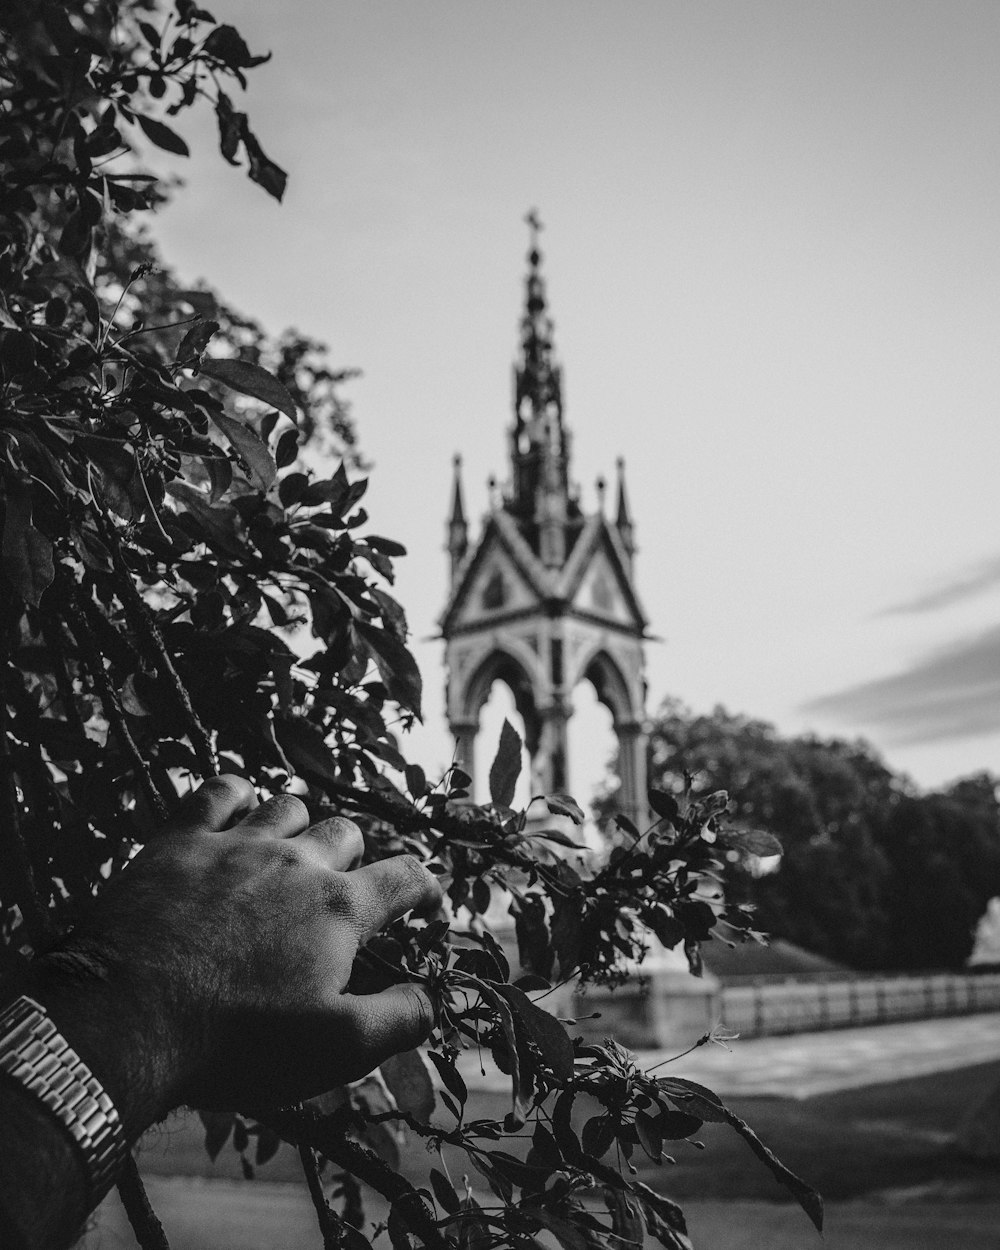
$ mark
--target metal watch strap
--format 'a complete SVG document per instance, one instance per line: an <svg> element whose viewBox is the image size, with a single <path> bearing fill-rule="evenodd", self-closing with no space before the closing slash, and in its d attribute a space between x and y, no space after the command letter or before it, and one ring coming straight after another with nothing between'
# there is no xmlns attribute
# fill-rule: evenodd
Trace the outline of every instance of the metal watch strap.
<svg viewBox="0 0 1000 1250"><path fill-rule="evenodd" d="M88 1067L70 1047L40 1005L28 996L21 996L0 1013L0 1069L38 1097L62 1123L79 1147L88 1171L91 1205L96 1206L111 1187L129 1151L117 1110L99 1082Z"/></svg>

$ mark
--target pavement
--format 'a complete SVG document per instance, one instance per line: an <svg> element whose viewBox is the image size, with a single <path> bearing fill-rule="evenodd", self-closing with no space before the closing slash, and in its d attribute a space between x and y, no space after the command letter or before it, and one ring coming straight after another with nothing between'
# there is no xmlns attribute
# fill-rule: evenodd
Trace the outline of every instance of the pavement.
<svg viewBox="0 0 1000 1250"><path fill-rule="evenodd" d="M996 1250L1000 1244L1000 1203L934 1205L917 1202L896 1205L850 1202L828 1206L826 1232L820 1238L797 1205L756 1202L683 1202L691 1239L697 1250L957 1250ZM148 1195L166 1230L172 1250L322 1250L322 1241L308 1196L303 1185L156 1177L147 1179ZM136 1242L117 1199L111 1198L100 1209L98 1223L81 1244L85 1250L136 1250Z"/></svg>
<svg viewBox="0 0 1000 1250"><path fill-rule="evenodd" d="M732 1041L725 1045L708 1044L678 1058L673 1051L642 1050L635 1053L640 1067L647 1070L654 1067L663 1075L681 1076L704 1084L722 1096L759 1096L803 1099L838 1090L884 1083L994 1061L1000 1058L1000 1013L982 1014ZM509 1088L509 1079L490 1065L485 1076L471 1052L462 1059L461 1070L469 1088L499 1090Z"/></svg>
<svg viewBox="0 0 1000 1250"><path fill-rule="evenodd" d="M1000 1058L1000 1012L970 1016L731 1042L728 1049L710 1044L680 1058L661 1052L641 1052L637 1057L644 1068L663 1063L662 1071L704 1083L723 1096L754 1096L804 1099L823 1093L878 1084L994 1061ZM827 1204L827 1231L821 1240L797 1205L742 1201L683 1201L694 1247L715 1250L950 1250L1000 1250L1000 1204L992 1202L928 1202L920 1191L903 1201L870 1199ZM150 1198L166 1229L172 1250L305 1250L322 1244L308 1196L301 1184L263 1181L251 1184L230 1179L153 1175L146 1177ZM136 1250L136 1243L115 1194L99 1210L94 1227L82 1244L88 1250ZM470 1056L464 1072L469 1085L483 1089L504 1088L502 1075L482 1076Z"/></svg>

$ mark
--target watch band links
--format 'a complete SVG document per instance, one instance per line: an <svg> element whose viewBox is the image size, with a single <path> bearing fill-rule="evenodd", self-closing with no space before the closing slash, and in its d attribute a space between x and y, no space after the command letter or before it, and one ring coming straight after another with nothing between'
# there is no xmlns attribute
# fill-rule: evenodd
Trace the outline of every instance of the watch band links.
<svg viewBox="0 0 1000 1250"><path fill-rule="evenodd" d="M40 1004L22 995L0 1013L0 1069L38 1097L62 1123L80 1150L88 1173L91 1207L96 1206L110 1189L128 1153L128 1148L117 1110L98 1080L61 1035Z"/></svg>

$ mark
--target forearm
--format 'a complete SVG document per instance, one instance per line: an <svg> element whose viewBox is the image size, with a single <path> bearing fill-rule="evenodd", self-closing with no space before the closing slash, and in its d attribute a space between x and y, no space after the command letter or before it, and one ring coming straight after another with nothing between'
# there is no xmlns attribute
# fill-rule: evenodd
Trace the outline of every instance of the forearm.
<svg viewBox="0 0 1000 1250"><path fill-rule="evenodd" d="M79 1154L68 1134L39 1100L6 1078L0 1081L0 1191L0 1244L19 1250L55 1250L70 1245L77 1236L88 1213L86 1172Z"/></svg>
<svg viewBox="0 0 1000 1250"><path fill-rule="evenodd" d="M114 984L114 978L80 952L67 951L38 960L15 985L5 986L2 1005L22 993L38 1004L77 1057L84 1063L114 1105L128 1146L169 1108L170 1062L157 1042L157 1032L150 1021L144 1021L139 996ZM54 1250L71 1245L96 1198L83 1152L60 1117L12 1075L2 1075L0 1085L0 1244L31 1250Z"/></svg>

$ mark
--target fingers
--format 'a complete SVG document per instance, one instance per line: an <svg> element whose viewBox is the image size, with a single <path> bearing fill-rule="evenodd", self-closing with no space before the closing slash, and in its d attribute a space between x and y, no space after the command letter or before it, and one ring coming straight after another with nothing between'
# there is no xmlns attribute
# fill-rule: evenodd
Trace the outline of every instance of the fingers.
<svg viewBox="0 0 1000 1250"><path fill-rule="evenodd" d="M431 911L440 906L443 896L441 888L436 878L414 856L404 855L379 861L357 869L351 873L349 879L361 922L360 940L362 944L388 924L410 910Z"/></svg>
<svg viewBox="0 0 1000 1250"><path fill-rule="evenodd" d="M294 837L309 827L309 815L305 804L293 795L282 792L255 808L240 822L236 831L241 837L265 839L281 839Z"/></svg>
<svg viewBox="0 0 1000 1250"><path fill-rule="evenodd" d="M354 869L360 864L364 853L364 840L360 829L353 821L340 817L332 817L308 828L297 836L301 839L314 841L322 846L324 860L332 870L344 872Z"/></svg>
<svg viewBox="0 0 1000 1250"><path fill-rule="evenodd" d="M413 984L401 984L371 995L341 995L338 1004L338 1014L344 1023L340 1063L349 1071L346 1080L359 1079L394 1054L416 1047L429 1035L434 1022L431 1000L422 988Z"/></svg>
<svg viewBox="0 0 1000 1250"><path fill-rule="evenodd" d="M252 784L244 778L229 774L209 778L195 791L186 797L168 827L172 831L189 831L220 832L226 829L257 806L256 792Z"/></svg>

